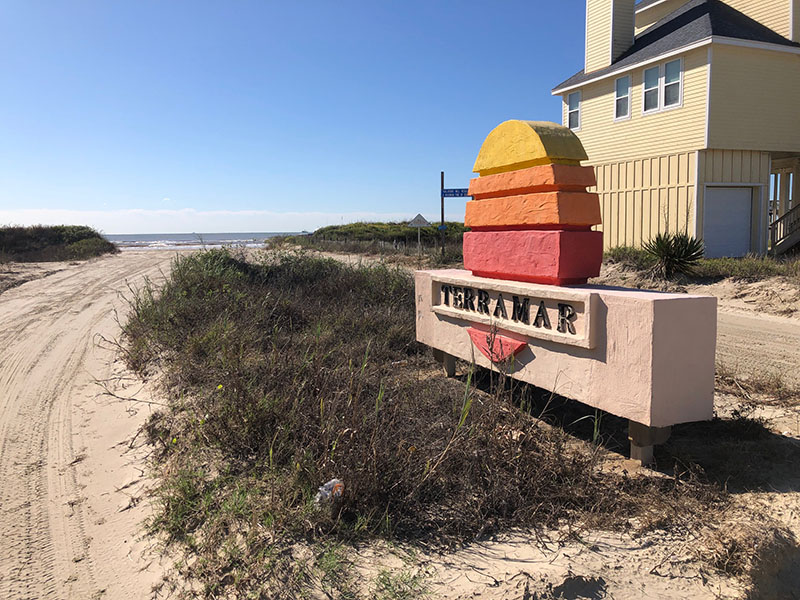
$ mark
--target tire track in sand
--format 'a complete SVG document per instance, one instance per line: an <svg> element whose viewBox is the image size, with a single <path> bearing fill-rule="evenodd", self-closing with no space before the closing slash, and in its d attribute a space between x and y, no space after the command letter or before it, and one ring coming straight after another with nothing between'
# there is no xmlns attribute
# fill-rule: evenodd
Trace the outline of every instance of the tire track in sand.
<svg viewBox="0 0 800 600"><path fill-rule="evenodd" d="M718 314L717 361L736 372L745 374L777 375L790 385L800 386L800 320L783 317L764 315L752 315L720 311Z"/></svg>
<svg viewBox="0 0 800 600"><path fill-rule="evenodd" d="M75 409L96 401L97 390L93 380L110 374L113 352L95 347L94 335L118 336L113 310L122 306L117 293L127 291L127 282L138 283L145 276L157 277L169 268L171 254L154 252L133 252L91 261L27 283L0 295L0 522L0 598L8 600L92 598L117 588L127 597L148 597L153 574L142 577L127 545L120 548L98 548L87 531L114 517L132 542L141 515L122 514L129 522L120 523L115 504L101 504L96 497L86 497L83 490L90 484L105 490L108 497L118 485L112 468L103 474L108 481L98 481L95 473L78 469L84 460L98 467L118 461L121 451L103 438L109 405L91 411ZM120 423L127 436L134 432L139 422L130 419ZM88 459L81 449L99 439ZM124 413L126 408L112 405L109 409ZM79 425L74 415L85 417ZM124 597L120 592L104 597Z"/></svg>

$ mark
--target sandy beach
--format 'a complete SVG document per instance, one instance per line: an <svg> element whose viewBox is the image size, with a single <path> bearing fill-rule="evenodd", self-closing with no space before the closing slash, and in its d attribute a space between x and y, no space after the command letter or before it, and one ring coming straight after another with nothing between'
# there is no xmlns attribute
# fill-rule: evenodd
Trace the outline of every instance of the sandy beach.
<svg viewBox="0 0 800 600"><path fill-rule="evenodd" d="M140 284L145 276L156 279L169 269L174 252L130 252L77 264L48 263L45 276L10 289L0 295L0 379L3 391L0 402L0 598L4 600L58 598L147 598L162 572L159 563L143 554L147 545L139 539L140 523L148 515L145 504L137 501L147 483L142 463L146 451L132 439L150 411L147 404L119 401L104 395L97 381L107 381L118 394L147 399L147 392L134 385L125 390L124 371L112 347L101 341L118 337L117 315L124 314L127 286ZM34 275L42 270L34 265Z"/></svg>

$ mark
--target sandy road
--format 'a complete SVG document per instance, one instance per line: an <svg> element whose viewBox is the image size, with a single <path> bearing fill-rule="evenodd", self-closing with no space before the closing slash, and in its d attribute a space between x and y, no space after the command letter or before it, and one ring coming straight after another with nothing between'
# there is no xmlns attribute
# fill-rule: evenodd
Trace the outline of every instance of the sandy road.
<svg viewBox="0 0 800 600"><path fill-rule="evenodd" d="M749 375L755 373L780 375L785 381L800 387L800 320L793 318L719 311L718 316L717 361L734 371Z"/></svg>
<svg viewBox="0 0 800 600"><path fill-rule="evenodd" d="M170 267L171 252L129 252L76 265L0 294L0 597L4 600L32 599L147 598L161 571L159 565L142 558L143 541L137 539L139 524L146 515L145 507L131 500L144 484L140 449L130 449L128 443L148 414L147 408L102 397L95 382L124 372L111 350L97 345L97 334L114 339L119 331L113 312L126 306L118 294L147 276L157 279Z"/></svg>

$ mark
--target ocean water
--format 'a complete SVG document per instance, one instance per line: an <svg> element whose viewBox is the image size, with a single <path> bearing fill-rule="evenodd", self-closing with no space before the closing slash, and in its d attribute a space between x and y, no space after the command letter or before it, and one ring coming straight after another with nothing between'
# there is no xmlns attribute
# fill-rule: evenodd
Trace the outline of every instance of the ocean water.
<svg viewBox="0 0 800 600"><path fill-rule="evenodd" d="M108 234L103 237L118 245L121 250L150 249L158 250L183 249L198 249L228 246L245 247L260 247L268 238L287 235L300 235L300 233L292 232L243 232L239 233L195 233L185 234L179 233L165 234Z"/></svg>

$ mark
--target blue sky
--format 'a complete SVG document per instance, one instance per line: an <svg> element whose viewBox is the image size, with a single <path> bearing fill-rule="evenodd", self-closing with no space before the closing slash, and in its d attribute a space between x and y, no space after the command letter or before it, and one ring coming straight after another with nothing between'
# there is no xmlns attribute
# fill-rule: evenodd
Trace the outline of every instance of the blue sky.
<svg viewBox="0 0 800 600"><path fill-rule="evenodd" d="M0 11L0 223L85 222L110 233L312 230L325 224L363 220L409 218L420 212L433 219L438 215L439 171L446 171L447 187L466 187L479 146L492 127L509 118L560 121L560 101L549 90L583 66L584 4L583 0L473 1L201 1L75 1L5 0ZM465 202L448 200L447 217L462 220Z"/></svg>

